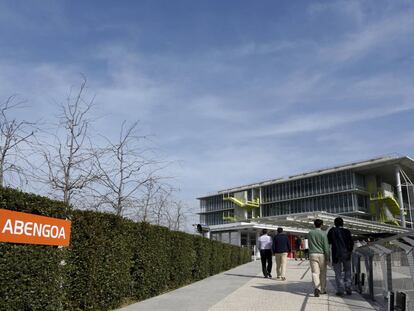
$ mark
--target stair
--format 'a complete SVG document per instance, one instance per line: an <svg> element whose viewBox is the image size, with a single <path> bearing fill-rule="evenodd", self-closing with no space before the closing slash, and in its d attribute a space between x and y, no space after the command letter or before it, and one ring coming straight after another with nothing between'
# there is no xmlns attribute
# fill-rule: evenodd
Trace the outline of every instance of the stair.
<svg viewBox="0 0 414 311"><path fill-rule="evenodd" d="M250 201L243 201L234 197L227 195L226 197L224 194L223 199L231 202L235 204L240 207L247 209L259 208L260 206L259 198L254 199L256 200Z"/></svg>

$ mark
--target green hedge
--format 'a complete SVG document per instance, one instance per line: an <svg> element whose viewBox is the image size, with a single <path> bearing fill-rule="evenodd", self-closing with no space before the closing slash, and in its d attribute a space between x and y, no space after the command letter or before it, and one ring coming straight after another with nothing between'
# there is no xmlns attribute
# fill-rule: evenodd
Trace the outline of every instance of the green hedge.
<svg viewBox="0 0 414 311"><path fill-rule="evenodd" d="M156 226L152 226L146 223L142 223L133 226L133 235L135 239L133 246L134 250L132 273L133 289L132 296L139 300L155 296L167 290L169 275L169 261L171 249L170 241L168 237L169 233L167 228Z"/></svg>
<svg viewBox="0 0 414 311"><path fill-rule="evenodd" d="M57 310L62 309L61 303L65 300L63 291L61 289L64 280L63 267L60 263L64 258L64 252L56 247L37 245L24 245L5 243L0 243L0 310ZM61 202L53 201L42 197L24 193L11 189L4 189L0 188L0 208L43 215L61 218L66 218L64 213L66 206Z"/></svg>
<svg viewBox="0 0 414 311"><path fill-rule="evenodd" d="M62 248L47 246L0 243L0 310L110 310L118 307L126 301L136 301L148 298L231 268L249 261L251 257L246 249L210 240L186 233L170 231L166 228L145 223L136 223L129 220L112 214L89 211L76 211L66 214L67 206L61 202L7 188L0 188L0 208L19 211L60 218L69 218L73 221L70 247Z"/></svg>
<svg viewBox="0 0 414 311"><path fill-rule="evenodd" d="M67 309L96 310L104 310L117 307L124 297L128 297L130 292L131 277L130 272L132 260L133 249L131 248L132 238L130 234L130 222L111 214L98 213L89 211L74 211L73 216L71 243L67 250L66 277Z"/></svg>

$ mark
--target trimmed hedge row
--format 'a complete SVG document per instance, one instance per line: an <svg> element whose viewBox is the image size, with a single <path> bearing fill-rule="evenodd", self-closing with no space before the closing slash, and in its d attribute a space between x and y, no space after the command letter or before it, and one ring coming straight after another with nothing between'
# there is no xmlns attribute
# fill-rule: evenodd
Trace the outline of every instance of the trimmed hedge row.
<svg viewBox="0 0 414 311"><path fill-rule="evenodd" d="M0 208L15 210L60 218L70 218L72 222L72 231L70 248L33 245L23 245L0 243L0 310L109 310L118 307L127 301L135 301L148 298L250 261L250 255L246 249L210 240L182 232L173 232L163 227L142 223L136 223L115 215L90 211L74 211L69 215L65 215L66 206L61 202L50 200L46 198L13 190L0 188Z"/></svg>
<svg viewBox="0 0 414 311"><path fill-rule="evenodd" d="M0 243L0 310L57 310L62 309L61 302L65 300L64 293L60 287L63 282L64 277L61 262L64 258L64 253L56 247L37 245L24 245L4 243ZM65 218L66 205L62 202L52 201L46 198L30 194L23 193L12 189L0 188L0 208L31 213L60 218Z"/></svg>

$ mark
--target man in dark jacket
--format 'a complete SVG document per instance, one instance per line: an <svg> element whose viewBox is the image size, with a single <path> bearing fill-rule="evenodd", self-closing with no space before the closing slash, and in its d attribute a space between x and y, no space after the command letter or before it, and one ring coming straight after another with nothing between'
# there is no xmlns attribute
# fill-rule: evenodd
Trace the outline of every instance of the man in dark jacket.
<svg viewBox="0 0 414 311"><path fill-rule="evenodd" d="M351 256L354 244L351 236L351 232L347 229L343 229L343 220L341 217L337 217L334 222L336 227L330 229L328 233L328 241L332 248L331 255L332 253L332 265L335 272L336 287L337 291L336 295L341 296L343 295L345 290L347 295L351 295L352 291L351 286L352 286L351 275Z"/></svg>
<svg viewBox="0 0 414 311"><path fill-rule="evenodd" d="M291 252L291 247L290 242L287 235L283 232L283 228L278 228L277 230L278 234L274 237L273 242L273 253L275 254L276 264L277 279L286 280L286 272L287 258L288 252Z"/></svg>

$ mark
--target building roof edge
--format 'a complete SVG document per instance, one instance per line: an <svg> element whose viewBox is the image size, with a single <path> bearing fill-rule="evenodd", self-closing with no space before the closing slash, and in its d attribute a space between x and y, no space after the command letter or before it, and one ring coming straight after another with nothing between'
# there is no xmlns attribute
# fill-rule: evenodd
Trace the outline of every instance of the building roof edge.
<svg viewBox="0 0 414 311"><path fill-rule="evenodd" d="M389 162L399 162L403 160L407 160L414 163L414 161L411 157L407 156L395 155L387 155L389 156L384 156L372 158L367 160L357 161L352 162L344 164L326 168L314 170L307 172L293 175L286 177L282 177L244 185L225 189L209 194L202 196L196 198L200 200L208 197L220 195L231 192L243 191L249 189L289 181L309 177L321 175L349 169L354 169L372 165L384 163Z"/></svg>

